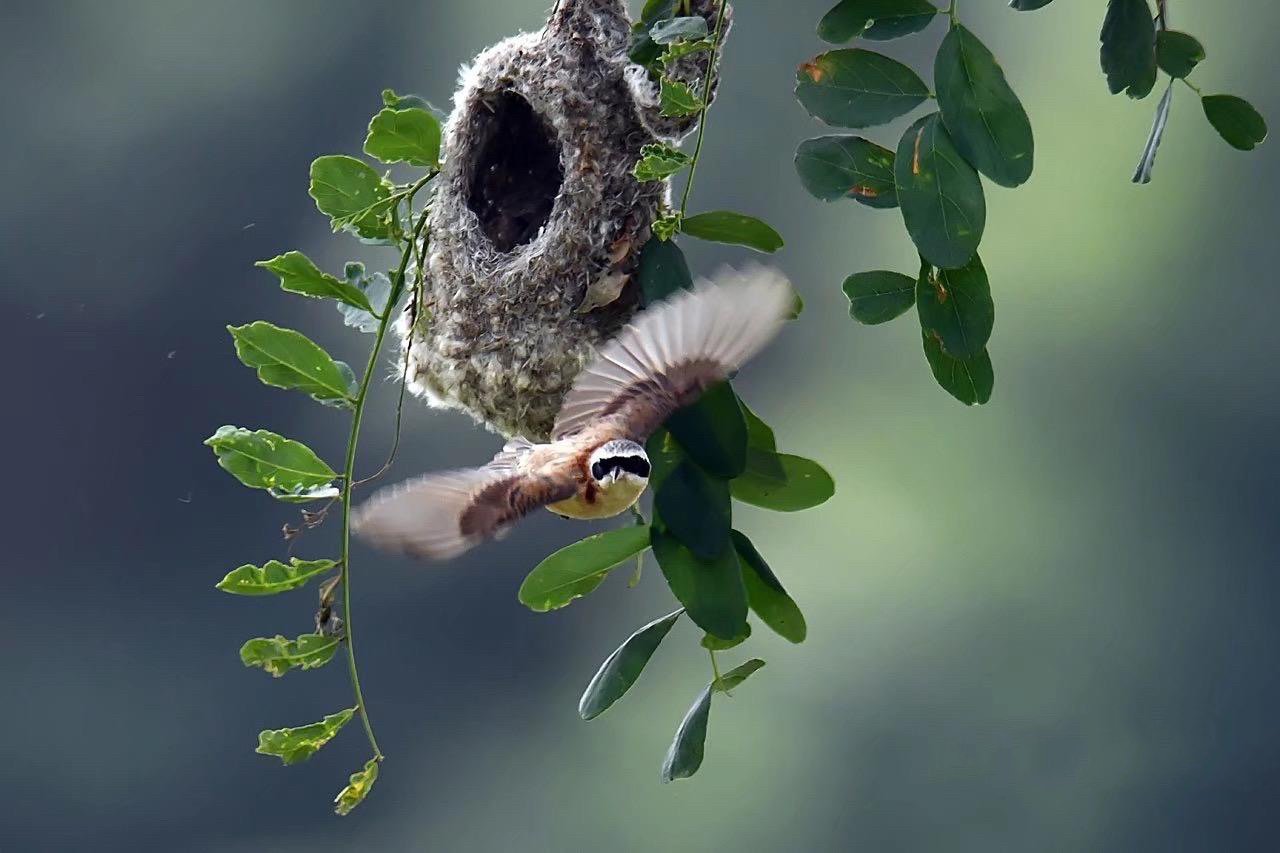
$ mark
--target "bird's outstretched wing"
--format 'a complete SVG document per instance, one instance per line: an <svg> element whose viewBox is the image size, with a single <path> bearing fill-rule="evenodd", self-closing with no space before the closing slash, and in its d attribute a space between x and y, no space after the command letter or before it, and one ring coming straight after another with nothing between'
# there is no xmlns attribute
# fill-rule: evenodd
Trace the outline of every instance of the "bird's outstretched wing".
<svg viewBox="0 0 1280 853"><path fill-rule="evenodd" d="M641 443L675 411L695 401L708 387L727 378L764 347L784 323L794 299L790 285L777 270L757 266L742 272L728 270L641 313L632 323L599 350L564 399L552 435L557 439L572 435L607 418L617 432Z"/></svg>
<svg viewBox="0 0 1280 853"><path fill-rule="evenodd" d="M570 471L533 473L520 471L518 466L499 463L479 468L441 472L410 480L377 493L357 510L352 523L353 532L379 547L432 560L452 559L486 540L500 535L512 524L535 509L571 497L578 489Z"/></svg>

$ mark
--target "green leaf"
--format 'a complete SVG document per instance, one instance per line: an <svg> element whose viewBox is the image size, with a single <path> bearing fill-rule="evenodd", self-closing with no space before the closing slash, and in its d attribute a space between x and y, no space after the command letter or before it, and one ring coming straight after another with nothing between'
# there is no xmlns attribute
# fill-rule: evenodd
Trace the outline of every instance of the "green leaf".
<svg viewBox="0 0 1280 853"><path fill-rule="evenodd" d="M335 806L335 813L340 816L346 816L356 807L364 801L377 779L379 770L377 758L368 760L362 770L350 775L349 784L340 791L334 800Z"/></svg>
<svg viewBox="0 0 1280 853"><path fill-rule="evenodd" d="M746 593L737 556L729 547L714 560L701 560L673 535L655 527L652 532L654 554L672 592L684 607L692 620L705 631L721 638L731 638L743 632L747 614Z"/></svg>
<svg viewBox="0 0 1280 853"><path fill-rule="evenodd" d="M424 110L439 119L445 117L447 113L424 98L415 94L398 94L392 89L382 89L381 96L384 105L394 110L402 110L415 108Z"/></svg>
<svg viewBox="0 0 1280 853"><path fill-rule="evenodd" d="M707 37L709 33L708 25L706 19L700 16L686 16L660 21L653 26L649 32L650 37L656 44L665 45L684 40L694 41Z"/></svg>
<svg viewBox="0 0 1280 853"><path fill-rule="evenodd" d="M736 647L746 641L751 636L751 627L749 623L744 623L745 631L733 638L729 639L723 639L710 634L705 634L700 642L702 647L712 651L726 651Z"/></svg>
<svg viewBox="0 0 1280 853"><path fill-rule="evenodd" d="M744 415L747 427L748 447L772 452L776 451L776 438L773 430L749 407L739 399L739 404Z"/></svg>
<svg viewBox="0 0 1280 853"><path fill-rule="evenodd" d="M325 485L314 487L305 488L298 486L288 490L274 488L270 490L270 496L284 503L295 504L300 504L323 500L332 500L339 497L341 493L337 487L332 485Z"/></svg>
<svg viewBox="0 0 1280 853"><path fill-rule="evenodd" d="M691 161L690 157L677 149L665 144L646 144L641 150L641 158L634 167L632 172L638 181L647 182L663 180L687 167Z"/></svg>
<svg viewBox="0 0 1280 853"><path fill-rule="evenodd" d="M745 246L764 253L772 253L783 247L784 240L771 226L756 218L733 212L720 210L699 214L685 218L681 225L682 232L691 236L708 241Z"/></svg>
<svg viewBox="0 0 1280 853"><path fill-rule="evenodd" d="M714 691L728 693L739 686L753 674L765 666L765 661L757 658L749 660L743 664L726 673L711 685Z"/></svg>
<svg viewBox="0 0 1280 853"><path fill-rule="evenodd" d="M671 241L680 230L683 218L679 210L670 210L657 217L652 224L652 234L661 241Z"/></svg>
<svg viewBox="0 0 1280 853"><path fill-rule="evenodd" d="M385 315L388 309L395 308L390 304L393 289L391 281L386 274L379 272L367 275L364 266L361 262L351 262L346 265L344 275L347 283L363 293L370 305L370 311L349 305L337 305L345 326L367 333L375 333L381 324L379 315Z"/></svg>
<svg viewBox="0 0 1280 853"><path fill-rule="evenodd" d="M689 86L682 82L663 77L661 81L660 94L660 114L665 117L681 117L695 114L701 111L704 105L701 99Z"/></svg>
<svg viewBox="0 0 1280 853"><path fill-rule="evenodd" d="M1053 0L1010 0L1010 7L1019 11L1034 11L1048 5Z"/></svg>
<svg viewBox="0 0 1280 853"><path fill-rule="evenodd" d="M1236 96L1219 94L1202 97L1202 104L1206 117L1224 140L1233 147L1242 150L1252 150L1266 139L1268 131L1264 118L1249 102Z"/></svg>
<svg viewBox="0 0 1280 853"><path fill-rule="evenodd" d="M1158 105L1154 120L1138 166L1132 179L1134 183L1145 184L1150 182L1157 152L1167 126L1173 98L1174 80L1171 80Z"/></svg>
<svg viewBox="0 0 1280 853"><path fill-rule="evenodd" d="M275 677L280 677L290 670L296 668L304 670L314 669L326 664L332 659L340 644L340 638L318 634L305 634L292 641L279 634L273 638L258 638L247 641L240 650L240 658L246 667L260 667Z"/></svg>
<svg viewBox="0 0 1280 853"><path fill-rule="evenodd" d="M810 194L824 201L850 198L869 207L885 209L898 206L894 174L894 153L865 139L854 136L825 136L804 141L798 148L795 160L795 167L803 185Z"/></svg>
<svg viewBox="0 0 1280 853"><path fill-rule="evenodd" d="M810 114L830 125L854 128L865 128L885 123L908 113L927 99L930 91L922 79L909 67L880 54L860 49L841 49L822 54L802 65L797 72L796 96Z"/></svg>
<svg viewBox="0 0 1280 853"><path fill-rule="evenodd" d="M951 268L965 265L976 251L984 232L986 211L985 198L978 173L959 153L946 130L939 115L935 113L921 119L911 126L902 138L896 155L895 172L900 208L909 234L922 255L936 266Z"/></svg>
<svg viewBox="0 0 1280 853"><path fill-rule="evenodd" d="M819 23L817 32L820 38L830 43L842 44L859 37L874 40L889 40L921 31L927 27L939 10L926 0L844 0L828 12Z"/></svg>
<svg viewBox="0 0 1280 853"><path fill-rule="evenodd" d="M745 503L778 512L796 512L821 505L834 495L835 487L830 475L816 462L799 456L773 453L752 448L748 452L746 473L731 482L730 487L732 497Z"/></svg>
<svg viewBox="0 0 1280 853"><path fill-rule="evenodd" d="M675 64L685 57L699 52L710 51L714 48L714 43L710 37L694 41L678 41L666 45L659 58L664 67L669 67Z"/></svg>
<svg viewBox="0 0 1280 853"><path fill-rule="evenodd" d="M307 561L292 557L288 565L273 559L260 568L249 564L241 566L229 573L216 585L217 589L236 595L253 596L273 595L299 588L314 578L335 568L338 564L332 560L319 560Z"/></svg>
<svg viewBox="0 0 1280 853"><path fill-rule="evenodd" d="M729 383L723 382L710 387L697 402L672 414L665 423L666 427L693 460L706 471L717 477L731 479L741 474L745 467L748 441L746 421L739 402Z"/></svg>
<svg viewBox="0 0 1280 853"><path fill-rule="evenodd" d="M335 231L350 227L358 236L369 239L387 239L391 234L388 212L394 203L389 189L378 173L366 163L355 158L343 155L331 155L318 158L311 164L309 193L314 200L318 209L330 217Z"/></svg>
<svg viewBox="0 0 1280 853"><path fill-rule="evenodd" d="M291 251L268 260L260 261L254 265L268 270L279 277L284 291L315 298L330 298L366 311L371 309L368 300L359 288L323 272L302 252Z"/></svg>
<svg viewBox="0 0 1280 853"><path fill-rule="evenodd" d="M954 397L967 405L980 405L989 402L994 384L994 373L989 354L984 350L966 359L958 359L948 355L944 352L937 338L928 332L923 331L923 345L927 359L937 383Z"/></svg>
<svg viewBox="0 0 1280 853"><path fill-rule="evenodd" d="M441 142L441 124L435 116L423 109L417 108L399 109L385 108L371 119L363 150L370 156L389 164L402 162L433 169L438 167Z"/></svg>
<svg viewBox="0 0 1280 853"><path fill-rule="evenodd" d="M776 633L793 643L801 643L807 638L807 624L799 607L789 595L767 563L746 535L734 529L732 536L734 547L741 561L744 582L750 608L767 625Z"/></svg>
<svg viewBox="0 0 1280 853"><path fill-rule="evenodd" d="M204 443L214 451L221 466L248 487L291 492L295 489L328 486L338 475L304 445L265 430L252 431L228 425L221 427Z"/></svg>
<svg viewBox="0 0 1280 853"><path fill-rule="evenodd" d="M683 252L674 242L651 238L643 247L639 261L638 278L645 306L650 306L678 292L693 289L693 280Z"/></svg>
<svg viewBox="0 0 1280 853"><path fill-rule="evenodd" d="M1160 30L1156 36L1156 56L1158 67L1172 78L1184 78L1191 74L1197 65L1206 58L1205 50L1196 38L1184 32L1169 30Z"/></svg>
<svg viewBox="0 0 1280 853"><path fill-rule="evenodd" d="M965 359L984 351L994 326L994 306L986 273L979 256L975 255L964 268L949 270L930 267L922 270L918 283L916 301L921 325L925 332L937 340L945 353L954 358Z"/></svg>
<svg viewBox="0 0 1280 853"><path fill-rule="evenodd" d="M643 552L649 546L650 530L648 526L634 525L591 536L557 551L545 559L527 576L518 593L519 601L536 612L545 612L561 608L596 589L611 569Z"/></svg>
<svg viewBox="0 0 1280 853"><path fill-rule="evenodd" d="M642 9L640 19L632 26L632 36L628 54L631 61L647 68L651 67L658 59L663 49L650 37L650 30L660 21L675 16L677 0L648 0Z"/></svg>
<svg viewBox="0 0 1280 853"><path fill-rule="evenodd" d="M650 459L651 467L649 482L649 491L654 495L660 490L666 479L685 458L684 451L666 429L660 428L646 441L646 453Z"/></svg>
<svg viewBox="0 0 1280 853"><path fill-rule="evenodd" d="M729 548L730 512L729 486L725 480L712 478L691 461L686 460L677 466L665 480L654 498L654 505L669 531L702 560L715 560Z"/></svg>
<svg viewBox="0 0 1280 853"><path fill-rule="evenodd" d="M237 355L246 366L256 369L259 380L268 386L301 391L322 402L350 403L349 391L350 383L333 359L320 347L299 332L278 327L264 321L258 321L241 327L227 326L235 342Z"/></svg>
<svg viewBox="0 0 1280 853"><path fill-rule="evenodd" d="M934 77L938 102L943 121L956 147L970 164L997 184L1008 187L1018 187L1029 178L1033 170L1034 144L1032 128L1022 104L1008 84L1001 66L991 52L971 31L959 24L954 24L942 43L936 56Z"/></svg>
<svg viewBox="0 0 1280 853"><path fill-rule="evenodd" d="M351 720L357 709L353 707L325 717L322 721L301 727L262 731L259 735L259 743L256 753L280 757L285 765L292 765L307 759L331 740Z"/></svg>
<svg viewBox="0 0 1280 853"><path fill-rule="evenodd" d="M673 741L665 757L661 770L661 781L665 783L681 778L688 778L698 771L703 761L705 741L713 688L710 684L701 692L680 723Z"/></svg>
<svg viewBox="0 0 1280 853"><path fill-rule="evenodd" d="M1145 98L1154 88L1157 75L1157 66L1155 50L1156 30L1148 0L1110 0L1101 33L1101 66L1107 77L1109 90L1113 95L1124 91L1133 99Z"/></svg>
<svg viewBox="0 0 1280 853"><path fill-rule="evenodd" d="M850 276L844 281L843 290L850 301L850 313L853 319L868 325L884 323L901 315L915 303L916 280L901 273L880 270L858 273Z"/></svg>
<svg viewBox="0 0 1280 853"><path fill-rule="evenodd" d="M603 713L624 695L637 680L657 648L684 612L681 608L642 627L625 640L604 662L591 680L579 702L579 713L583 720L591 720Z"/></svg>

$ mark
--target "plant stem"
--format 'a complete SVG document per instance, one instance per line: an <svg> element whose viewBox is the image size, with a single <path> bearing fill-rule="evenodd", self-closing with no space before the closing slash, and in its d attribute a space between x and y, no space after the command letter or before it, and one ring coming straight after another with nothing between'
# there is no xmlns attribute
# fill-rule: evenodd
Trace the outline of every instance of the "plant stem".
<svg viewBox="0 0 1280 853"><path fill-rule="evenodd" d="M684 218L694 182L697 167L703 147L713 81L717 72L716 64L720 49L724 22L728 0L720 0L713 40L703 89L702 106L699 115L699 124L694 150L689 167L689 171L680 206L680 217Z"/></svg>
<svg viewBox="0 0 1280 853"><path fill-rule="evenodd" d="M708 649L713 671L714 683L718 684L721 679L721 675L718 665L718 663L715 650Z"/></svg>

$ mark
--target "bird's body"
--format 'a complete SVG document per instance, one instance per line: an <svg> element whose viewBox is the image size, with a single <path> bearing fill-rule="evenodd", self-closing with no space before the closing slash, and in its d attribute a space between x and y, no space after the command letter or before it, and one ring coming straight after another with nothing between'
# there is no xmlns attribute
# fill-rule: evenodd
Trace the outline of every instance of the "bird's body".
<svg viewBox="0 0 1280 853"><path fill-rule="evenodd" d="M601 519L618 515L634 505L646 489L651 468L642 443L675 411L697 400L708 387L727 378L771 339L784 321L792 300L790 285L775 272L760 268L747 274L728 274L647 310L599 351L565 398L549 444L535 444L517 436L487 466L432 474L382 491L358 510L353 529L384 547L434 559L452 558L486 539L502 535L517 520L540 506L572 519Z"/></svg>

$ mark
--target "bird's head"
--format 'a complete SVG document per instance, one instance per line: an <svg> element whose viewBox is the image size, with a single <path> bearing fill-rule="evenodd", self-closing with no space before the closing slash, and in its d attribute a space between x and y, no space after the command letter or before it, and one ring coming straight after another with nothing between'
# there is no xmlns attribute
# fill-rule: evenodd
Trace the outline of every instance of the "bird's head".
<svg viewBox="0 0 1280 853"><path fill-rule="evenodd" d="M630 440L620 439L607 442L596 449L590 456L590 471L592 479L602 488L606 489L616 482L622 481L629 482L642 486L647 483L651 470L650 461L642 445Z"/></svg>

